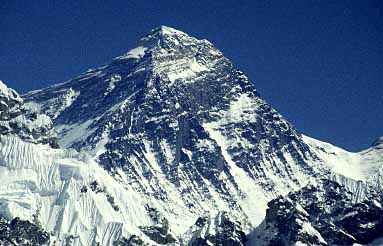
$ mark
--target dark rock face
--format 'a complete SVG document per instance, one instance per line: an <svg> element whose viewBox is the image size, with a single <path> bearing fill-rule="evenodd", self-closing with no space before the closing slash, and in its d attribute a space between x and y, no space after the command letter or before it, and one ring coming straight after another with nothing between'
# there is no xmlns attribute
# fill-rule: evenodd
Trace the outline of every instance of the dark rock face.
<svg viewBox="0 0 383 246"><path fill-rule="evenodd" d="M150 245L146 243L145 243L142 239L135 235L132 235L129 239L125 238L120 239L114 242L113 241L113 246L141 246Z"/></svg>
<svg viewBox="0 0 383 246"><path fill-rule="evenodd" d="M355 243L364 244L370 243L374 240L382 236L383 220L382 198L380 193L371 190L364 201L353 201L354 194L338 183L330 180L322 180L320 184L315 186L311 185L303 188L299 191L290 193L287 197L279 197L269 202L267 213L265 220L255 233L255 237L260 241L267 242L262 245L290 245L296 242L300 242L309 245L351 245ZM270 235L271 233L275 236L268 238L261 235Z"/></svg>
<svg viewBox="0 0 383 246"><path fill-rule="evenodd" d="M151 208L147 206L146 209L147 209L152 220L154 225L152 226L143 226L139 227L144 234L148 236L151 240L159 244L163 245L173 243L177 241L176 236L171 233L168 220L160 213L155 209Z"/></svg>
<svg viewBox="0 0 383 246"><path fill-rule="evenodd" d="M46 232L41 229L38 225L33 224L28 221L23 221L18 218L8 221L0 217L0 245L4 246L13 245L36 246L50 245L50 235Z"/></svg>
<svg viewBox="0 0 383 246"><path fill-rule="evenodd" d="M218 245L233 246L242 246L246 245L247 239L245 233L242 231L240 223L233 221L228 213L222 212L215 217L212 221L210 217L200 217L196 222L192 230L194 231L193 236L188 245L193 246Z"/></svg>
<svg viewBox="0 0 383 246"><path fill-rule="evenodd" d="M4 135L15 134L25 141L36 143L48 144L54 148L58 147L56 135L53 129L53 125L49 117L37 113L31 109L24 106L24 103L20 96L12 89L7 88L0 80L0 135Z"/></svg>
<svg viewBox="0 0 383 246"><path fill-rule="evenodd" d="M291 245L298 242L303 243L306 245L327 245L322 239L320 235L312 226L309 220L309 214L298 205L294 204L289 198L280 197L269 203L269 207L267 211L267 216L264 223L275 231L276 237L270 239L268 245L274 246L281 245Z"/></svg>
<svg viewBox="0 0 383 246"><path fill-rule="evenodd" d="M140 227L141 231L146 235L153 241L159 244L164 245L171 243L174 243L177 239L172 235L168 233L168 228L162 226L154 225L155 226Z"/></svg>

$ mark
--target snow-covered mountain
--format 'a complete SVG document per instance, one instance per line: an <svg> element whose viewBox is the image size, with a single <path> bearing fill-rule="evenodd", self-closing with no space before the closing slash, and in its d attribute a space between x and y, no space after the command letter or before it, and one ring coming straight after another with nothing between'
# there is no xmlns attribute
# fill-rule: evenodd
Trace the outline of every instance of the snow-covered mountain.
<svg viewBox="0 0 383 246"><path fill-rule="evenodd" d="M265 212L281 208L281 197L311 186L323 187L323 180L336 183L352 194L352 204L361 203L372 194L380 194L383 153L382 141L378 141L369 149L360 153L350 153L331 145L302 135L276 111L263 100L245 74L237 69L222 53L206 40L199 40L172 28L162 26L153 30L138 42L138 46L104 66L90 70L69 81L24 95L25 104L18 94L2 85L0 100L13 96L22 110L17 115L8 113L0 119L11 130L14 121L32 127L29 132L16 130L1 131L0 160L0 175L5 182L0 183L0 215L9 221L17 217L32 222L53 235L50 241L63 245L71 240L74 245L144 245L245 245L246 241L255 242L253 236L260 232L267 223L273 223L275 217ZM319 241L333 243L333 239L320 235L323 231L314 229ZM287 245L297 239L283 237L284 231L279 233ZM270 244L271 240L259 239L258 243ZM52 124L58 136L52 131ZM299 202L309 197L303 196Z"/></svg>

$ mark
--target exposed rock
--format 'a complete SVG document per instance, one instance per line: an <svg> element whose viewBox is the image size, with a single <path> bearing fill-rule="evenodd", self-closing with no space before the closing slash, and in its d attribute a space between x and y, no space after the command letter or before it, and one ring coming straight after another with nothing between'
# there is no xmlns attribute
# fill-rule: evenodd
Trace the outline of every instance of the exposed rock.
<svg viewBox="0 0 383 246"><path fill-rule="evenodd" d="M154 224L155 225L149 226L143 226L139 227L143 233L147 235L151 240L159 244L168 244L176 242L177 240L176 236L170 231L169 224L168 220L160 213L155 209L148 206L145 208L147 209L152 220Z"/></svg>
<svg viewBox="0 0 383 246"><path fill-rule="evenodd" d="M57 138L53 128L53 124L48 116L36 113L33 109L25 106L23 100L13 89L7 88L0 80L0 135L4 135L15 134L25 141L36 143L48 144L54 148L58 148Z"/></svg>
<svg viewBox="0 0 383 246"><path fill-rule="evenodd" d="M267 215L265 221L260 226L260 230L269 232L262 235L257 235L262 241L266 242L265 245L276 246L286 246L298 244L300 243L304 245L328 245L317 230L315 230L309 220L309 215L299 204L295 204L288 198L280 197L268 203L269 207L267 211Z"/></svg>
<svg viewBox="0 0 383 246"><path fill-rule="evenodd" d="M113 241L113 246L145 246L150 244L144 242L142 239L135 235L132 235L129 239L125 238L120 239L114 242Z"/></svg>
<svg viewBox="0 0 383 246"><path fill-rule="evenodd" d="M5 220L4 218L0 217L0 245L3 246L15 245L32 246L41 246L50 244L50 236L48 233L41 229L41 227L28 221L20 220L18 217L10 221Z"/></svg>
<svg viewBox="0 0 383 246"><path fill-rule="evenodd" d="M220 212L214 219L209 216L200 217L196 222L192 229L192 236L188 245L193 246L218 245L233 246L245 246L247 239L245 234L242 230L240 223L232 220L229 213L225 212Z"/></svg>
<svg viewBox="0 0 383 246"><path fill-rule="evenodd" d="M382 201L381 194L371 190L364 201L353 201L354 194L337 182L329 180L323 180L317 185L309 185L296 192L292 192L286 197L279 197L269 202L267 213L265 220L255 231L251 236L258 245L291 245L298 242L308 245L351 245L355 243L363 244L367 244L382 236L383 222L383 210L381 205Z"/></svg>

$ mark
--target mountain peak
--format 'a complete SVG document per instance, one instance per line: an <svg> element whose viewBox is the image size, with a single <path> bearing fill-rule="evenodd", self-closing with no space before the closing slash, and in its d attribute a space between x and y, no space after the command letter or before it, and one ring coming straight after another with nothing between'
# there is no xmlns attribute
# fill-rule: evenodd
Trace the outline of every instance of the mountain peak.
<svg viewBox="0 0 383 246"><path fill-rule="evenodd" d="M143 38L140 40L153 40L151 39L157 40L161 39L162 40L166 38L173 37L173 38L182 37L190 37L189 35L184 32L181 31L171 27L165 26L160 26L158 27L153 29Z"/></svg>
<svg viewBox="0 0 383 246"><path fill-rule="evenodd" d="M161 26L151 30L148 34L139 41L139 45L145 47L151 48L156 46L160 46L161 48L165 48L182 46L186 46L187 44L194 43L198 42L199 40L186 34L186 33L168 26Z"/></svg>
<svg viewBox="0 0 383 246"><path fill-rule="evenodd" d="M17 102L21 102L22 100L21 98L16 91L10 88L8 88L0 79L0 97L4 97L10 100L16 101Z"/></svg>
<svg viewBox="0 0 383 246"><path fill-rule="evenodd" d="M144 37L139 40L137 47L130 50L125 54L121 56L115 58L115 60L124 60L128 58L138 59L142 58L145 54L147 52L153 51L155 47L168 50L171 49L178 49L181 47L185 47L191 44L196 44L201 40L194 38L179 30L166 26L160 26L153 29ZM203 42L207 42L204 39Z"/></svg>
<svg viewBox="0 0 383 246"><path fill-rule="evenodd" d="M157 33L161 35L187 35L187 34L181 31L174 28L162 25L162 26L156 28L151 31L150 33Z"/></svg>
<svg viewBox="0 0 383 246"><path fill-rule="evenodd" d="M214 59L222 57L222 53L214 47L215 46L205 39L197 39L179 30L166 26L161 26L151 30L147 35L139 40L138 46L130 50L122 56L118 56L113 60L120 60L133 59L137 61L140 60L147 54L152 54L152 57L156 57L158 62L163 62L167 56L171 55L172 57L169 61L170 63L175 64L174 60L177 55L179 59L187 57L189 61L195 59L197 54L204 54L210 56L214 56ZM186 61L180 61L180 63L184 63Z"/></svg>
<svg viewBox="0 0 383 246"><path fill-rule="evenodd" d="M5 95L7 95L9 90L7 86L0 80L0 94Z"/></svg>

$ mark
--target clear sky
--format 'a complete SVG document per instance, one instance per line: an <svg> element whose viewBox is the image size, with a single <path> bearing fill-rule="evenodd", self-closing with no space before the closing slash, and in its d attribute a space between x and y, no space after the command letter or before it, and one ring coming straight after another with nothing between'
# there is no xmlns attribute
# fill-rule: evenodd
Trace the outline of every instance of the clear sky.
<svg viewBox="0 0 383 246"><path fill-rule="evenodd" d="M208 39L250 77L263 97L303 133L354 151L369 147L374 140L383 134L383 0L334 1L318 0L246 1L199 1L195 0L183 1L148 0L130 1L71 0L61 1L34 1L0 0L0 80L21 92L39 88L71 78L90 68L104 64L135 46L138 40L154 27L165 25L179 29L195 37Z"/></svg>

